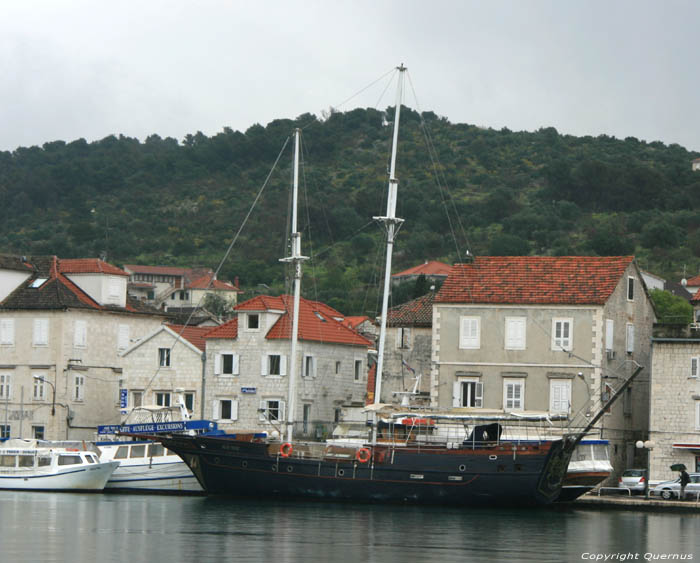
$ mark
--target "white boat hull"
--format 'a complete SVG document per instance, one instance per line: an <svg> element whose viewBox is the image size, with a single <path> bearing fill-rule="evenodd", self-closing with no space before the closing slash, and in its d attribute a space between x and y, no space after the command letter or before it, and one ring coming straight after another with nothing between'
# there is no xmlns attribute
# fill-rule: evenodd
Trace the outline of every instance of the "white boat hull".
<svg viewBox="0 0 700 563"><path fill-rule="evenodd" d="M0 473L0 489L50 491L99 491L103 490L109 478L118 466L118 462L108 462L88 465L68 466L44 472L36 470L17 470L11 473Z"/></svg>
<svg viewBox="0 0 700 563"><path fill-rule="evenodd" d="M198 493L203 491L196 478L186 464L182 460L178 459L162 463L128 465L128 460L124 461L112 475L104 489L108 490L135 490L161 492L187 492Z"/></svg>

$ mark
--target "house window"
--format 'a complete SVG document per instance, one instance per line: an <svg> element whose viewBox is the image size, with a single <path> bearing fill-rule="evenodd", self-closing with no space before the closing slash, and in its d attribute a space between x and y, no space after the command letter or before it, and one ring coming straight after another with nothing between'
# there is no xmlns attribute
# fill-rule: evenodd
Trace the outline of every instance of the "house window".
<svg viewBox="0 0 700 563"><path fill-rule="evenodd" d="M281 375L281 355L268 355L268 375Z"/></svg>
<svg viewBox="0 0 700 563"><path fill-rule="evenodd" d="M483 385L478 379L474 378L466 379L462 378L454 383L453 398L453 406L458 407L468 407L483 408Z"/></svg>
<svg viewBox="0 0 700 563"><path fill-rule="evenodd" d="M601 395L601 402L603 406L610 400L612 396L614 391L611 385L607 383L603 383L603 389ZM608 407L605 411L605 414L610 414L612 407Z"/></svg>
<svg viewBox="0 0 700 563"><path fill-rule="evenodd" d="M396 347L402 349L410 349L411 345L411 328L399 327L396 330Z"/></svg>
<svg viewBox="0 0 700 563"><path fill-rule="evenodd" d="M550 379L550 404L549 409L552 414L567 414L570 412L571 402L571 380L566 380Z"/></svg>
<svg viewBox="0 0 700 563"><path fill-rule="evenodd" d="M627 290L627 297L628 301L633 301L634 299L634 286L635 278L631 277L628 277Z"/></svg>
<svg viewBox="0 0 700 563"><path fill-rule="evenodd" d="M87 325L86 321L82 320L76 320L74 323L74 348L85 348L87 339Z"/></svg>
<svg viewBox="0 0 700 563"><path fill-rule="evenodd" d="M42 425L33 425L32 428L32 434L34 439L39 440L44 440L45 438L45 427Z"/></svg>
<svg viewBox="0 0 700 563"><path fill-rule="evenodd" d="M480 348L480 317L460 317L460 326L459 347L462 349L476 349Z"/></svg>
<svg viewBox="0 0 700 563"><path fill-rule="evenodd" d="M74 380L74 391L73 400L78 401L82 401L84 398L84 385L85 379L83 375L75 375Z"/></svg>
<svg viewBox="0 0 700 563"><path fill-rule="evenodd" d="M341 363L340 361L336 361L335 364L335 374L340 374L341 368Z"/></svg>
<svg viewBox="0 0 700 563"><path fill-rule="evenodd" d="M120 351L124 350L129 347L130 337L130 326L125 324L120 324L118 328L118 335L117 339L118 343L118 350Z"/></svg>
<svg viewBox="0 0 700 563"><path fill-rule="evenodd" d="M37 400L41 401L45 400L45 383L42 375L35 375L33 381L33 400Z"/></svg>
<svg viewBox="0 0 700 563"><path fill-rule="evenodd" d="M11 374L6 373L4 374L0 374L0 400L9 400L11 397L11 393L12 389L11 384Z"/></svg>
<svg viewBox="0 0 700 563"><path fill-rule="evenodd" d="M171 392L156 392L155 395L156 401L156 405L163 407L171 407Z"/></svg>
<svg viewBox="0 0 700 563"><path fill-rule="evenodd" d="M274 422L284 420L285 405L285 401L278 399L265 399L260 402L259 414L259 418L261 421Z"/></svg>
<svg viewBox="0 0 700 563"><path fill-rule="evenodd" d="M110 279L109 286L109 298L116 299L120 297L122 292L121 291L122 285L118 279Z"/></svg>
<svg viewBox="0 0 700 563"><path fill-rule="evenodd" d="M354 380L356 381L360 381L361 379L363 364L362 360L355 360L354 365Z"/></svg>
<svg viewBox="0 0 700 563"><path fill-rule="evenodd" d="M170 367L171 363L171 348L158 348L159 364L160 367Z"/></svg>
<svg viewBox="0 0 700 563"><path fill-rule="evenodd" d="M573 319L558 319L553 319L552 334L552 349L559 351L564 350L569 352L572 348Z"/></svg>
<svg viewBox="0 0 700 563"><path fill-rule="evenodd" d="M214 402L214 419L218 420L229 421L237 420L238 416L238 401L233 399L220 399Z"/></svg>
<svg viewBox="0 0 700 563"><path fill-rule="evenodd" d="M247 329L250 330L258 330L259 328L259 314L257 313L248 313L247 316Z"/></svg>
<svg viewBox="0 0 700 563"><path fill-rule="evenodd" d="M149 290L147 293L147 299L150 300L154 300L154 298L155 294L153 290Z"/></svg>
<svg viewBox="0 0 700 563"><path fill-rule="evenodd" d="M691 357L690 368L690 377L697 378L698 376L698 372L700 368L700 357ZM2 396L1 394L0 397Z"/></svg>
<svg viewBox="0 0 700 563"><path fill-rule="evenodd" d="M33 342L34 346L48 346L49 319L34 319L33 328Z"/></svg>
<svg viewBox="0 0 700 563"><path fill-rule="evenodd" d="M520 350L524 350L526 347L526 317L506 317L505 322L505 349Z"/></svg>
<svg viewBox="0 0 700 563"><path fill-rule="evenodd" d="M194 411L195 397L195 393L193 392L187 392L183 395L185 407L190 413Z"/></svg>
<svg viewBox="0 0 700 563"><path fill-rule="evenodd" d="M611 319L606 319L605 330L605 345L606 351L612 351L614 347L614 321Z"/></svg>
<svg viewBox="0 0 700 563"><path fill-rule="evenodd" d="M231 352L229 353L223 353L215 355L215 375L239 375L239 355Z"/></svg>
<svg viewBox="0 0 700 563"><path fill-rule="evenodd" d="M0 439L6 439L10 437L11 427L8 423L7 425L0 425Z"/></svg>
<svg viewBox="0 0 700 563"><path fill-rule="evenodd" d="M700 430L700 401L696 400L695 403L695 428L696 430Z"/></svg>
<svg viewBox="0 0 700 563"><path fill-rule="evenodd" d="M311 412L311 404L303 404L303 411L302 430L303 434L309 434L309 427Z"/></svg>
<svg viewBox="0 0 700 563"><path fill-rule="evenodd" d="M140 391L133 391L131 392L131 396L132 400L131 405L134 408L141 407L143 404L143 391L138 390Z"/></svg>
<svg viewBox="0 0 700 563"><path fill-rule="evenodd" d="M0 345L5 346L14 346L15 336L15 323L14 319L0 319Z"/></svg>
<svg viewBox="0 0 700 563"><path fill-rule="evenodd" d="M303 366L303 377L316 377L316 359L314 356L306 355L303 360L304 365Z"/></svg>
<svg viewBox="0 0 700 563"><path fill-rule="evenodd" d="M524 400L524 380L520 379L508 379L504 381L504 393L503 404L505 410L523 410Z"/></svg>
<svg viewBox="0 0 700 563"><path fill-rule="evenodd" d="M628 322L626 330L626 350L628 354L632 354L634 352L635 328L633 324L629 323Z"/></svg>
<svg viewBox="0 0 700 563"><path fill-rule="evenodd" d="M335 408L334 411L334 423L339 423L341 420L341 409L339 408Z"/></svg>

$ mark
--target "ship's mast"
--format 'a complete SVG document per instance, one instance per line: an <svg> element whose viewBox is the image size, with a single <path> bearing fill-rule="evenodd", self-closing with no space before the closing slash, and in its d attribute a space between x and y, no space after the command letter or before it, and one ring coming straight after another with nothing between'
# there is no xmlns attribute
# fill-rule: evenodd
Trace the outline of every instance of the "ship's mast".
<svg viewBox="0 0 700 563"><path fill-rule="evenodd" d="M297 357L297 347L299 316L300 290L302 271L302 262L309 258L301 255L301 235L297 230L297 211L300 143L300 129L295 129L292 204L291 241L291 255L280 260L291 263L293 267L293 290L294 296L292 316L292 325L291 344L286 425L286 441L291 442L293 438L293 432L296 397Z"/></svg>
<svg viewBox="0 0 700 563"><path fill-rule="evenodd" d="M400 114L402 99L404 74L407 69L402 65L396 68L399 72L398 79L394 120L392 148L390 165L386 216L373 217L374 219L384 224L387 234L387 244L383 294L376 374L376 380L374 400L375 405L381 401L381 394L383 363L385 343L388 303L390 289L392 256L394 239L400 227L404 220L396 217L396 211L398 184L395 172ZM375 423L373 433L373 442L376 442L376 433L377 429Z"/></svg>

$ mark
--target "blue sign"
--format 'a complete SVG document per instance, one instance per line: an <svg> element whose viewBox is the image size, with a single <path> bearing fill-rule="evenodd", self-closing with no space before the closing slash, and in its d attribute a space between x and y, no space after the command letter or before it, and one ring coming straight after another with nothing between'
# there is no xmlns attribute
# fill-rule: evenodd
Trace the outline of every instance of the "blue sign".
<svg viewBox="0 0 700 563"><path fill-rule="evenodd" d="M195 420L191 421L182 421L155 423L148 423L121 425L104 425L98 426L98 434L137 433L181 432L190 430L211 431L216 430L217 426L215 422L204 420Z"/></svg>
<svg viewBox="0 0 700 563"><path fill-rule="evenodd" d="M241 387L241 393L246 394L256 394L256 387Z"/></svg>
<svg viewBox="0 0 700 563"><path fill-rule="evenodd" d="M128 390L126 389L120 389L120 409L124 409L127 408L127 404Z"/></svg>

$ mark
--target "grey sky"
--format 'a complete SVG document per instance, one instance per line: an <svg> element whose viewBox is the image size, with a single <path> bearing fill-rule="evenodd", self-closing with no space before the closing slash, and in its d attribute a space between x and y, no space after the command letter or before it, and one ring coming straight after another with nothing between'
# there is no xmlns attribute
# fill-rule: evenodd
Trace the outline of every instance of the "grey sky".
<svg viewBox="0 0 700 563"><path fill-rule="evenodd" d="M422 110L431 110L453 121L514 130L534 130L547 125L575 135L610 135L679 144L700 152L700 71L700 3L693 0L635 1L380 1L234 1L122 0L118 2L65 0L2 0L0 8L0 150L83 137L90 141L119 133L141 139L152 133L181 139L188 133L215 134L225 126L244 131L252 124L321 111L344 100L401 62L406 64ZM383 89L378 85L340 109L375 106ZM391 95L382 98L379 107L391 105ZM415 108L411 94L405 102Z"/></svg>

